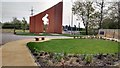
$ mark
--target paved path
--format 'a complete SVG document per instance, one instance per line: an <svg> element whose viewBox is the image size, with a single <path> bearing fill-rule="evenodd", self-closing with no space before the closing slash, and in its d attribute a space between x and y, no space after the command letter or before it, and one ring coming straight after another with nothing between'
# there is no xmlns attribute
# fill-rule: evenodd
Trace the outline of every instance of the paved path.
<svg viewBox="0 0 120 68"><path fill-rule="evenodd" d="M7 43L3 46L2 47L2 66L36 66L36 63L35 65L34 60L31 55L27 47L25 46L27 42L32 41L34 40L28 39L25 40L23 40L15 41Z"/></svg>
<svg viewBox="0 0 120 68"><path fill-rule="evenodd" d="M0 47L0 68L2 67L2 47Z"/></svg>
<svg viewBox="0 0 120 68"><path fill-rule="evenodd" d="M1 62L0 62L0 66L2 63L2 66L36 66L37 65L34 60L32 56L31 55L30 51L29 50L26 46L26 42L27 43L31 41L33 42L34 41L35 43L34 38L36 36L19 36L11 34L3 34L2 36L2 40L4 44L4 45L0 47L0 51L1 49L0 54L0 61L3 61ZM58 36L46 36L45 41L47 40L59 38L68 38L70 37ZM40 41L38 42L42 42L44 41ZM1 58L2 56L2 60Z"/></svg>

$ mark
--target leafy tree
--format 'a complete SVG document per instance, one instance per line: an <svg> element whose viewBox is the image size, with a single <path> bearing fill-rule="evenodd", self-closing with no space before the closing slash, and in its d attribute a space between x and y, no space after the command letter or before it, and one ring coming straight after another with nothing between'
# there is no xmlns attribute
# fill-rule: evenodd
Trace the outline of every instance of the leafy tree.
<svg viewBox="0 0 120 68"><path fill-rule="evenodd" d="M73 30L76 31L77 29L76 25L74 25Z"/></svg>
<svg viewBox="0 0 120 68"><path fill-rule="evenodd" d="M15 31L16 29L20 29L21 27L21 21L19 20L15 17L13 17L13 21L10 23L14 24L14 35L16 32Z"/></svg>
<svg viewBox="0 0 120 68"><path fill-rule="evenodd" d="M23 16L22 25L22 29L24 33L27 28L27 22L25 18Z"/></svg>
<svg viewBox="0 0 120 68"><path fill-rule="evenodd" d="M113 4L112 2L108 8L107 12L109 12L105 18L104 20L103 18L102 28L107 29L116 29L120 28L120 24L118 23L119 21L119 15L118 6L118 2L114 2Z"/></svg>
<svg viewBox="0 0 120 68"><path fill-rule="evenodd" d="M104 29L118 29L120 27L118 25L120 24L118 22L114 22L114 19L107 18L103 20L103 25L102 25Z"/></svg>
<svg viewBox="0 0 120 68"><path fill-rule="evenodd" d="M14 24L10 22L6 22L2 24L2 28L7 29L5 28L9 29L13 29L14 28Z"/></svg>
<svg viewBox="0 0 120 68"><path fill-rule="evenodd" d="M67 26L66 24L65 29L68 29L68 25Z"/></svg>
<svg viewBox="0 0 120 68"><path fill-rule="evenodd" d="M74 14L75 15L79 17L77 18L81 18L85 27L86 31L86 35L88 35L88 28L90 21L91 17L92 19L92 14L94 11L95 10L92 5L93 3L94 2L86 1L81 3L80 1L78 1L74 2L74 4L72 10Z"/></svg>
<svg viewBox="0 0 120 68"><path fill-rule="evenodd" d="M96 35L98 32L99 25L100 19L100 12L96 11L92 13L90 19L88 28L89 28L88 32L89 30L89 34L94 35Z"/></svg>
<svg viewBox="0 0 120 68"><path fill-rule="evenodd" d="M69 24L68 29L68 30L72 30L70 29L72 28Z"/></svg>

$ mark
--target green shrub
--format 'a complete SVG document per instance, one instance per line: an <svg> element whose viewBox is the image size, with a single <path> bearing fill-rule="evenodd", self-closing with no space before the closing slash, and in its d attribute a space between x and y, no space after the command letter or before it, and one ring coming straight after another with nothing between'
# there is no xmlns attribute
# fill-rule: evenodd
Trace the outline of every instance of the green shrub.
<svg viewBox="0 0 120 68"><path fill-rule="evenodd" d="M86 63L91 63L92 61L92 57L93 59L92 55L86 55L85 59Z"/></svg>
<svg viewBox="0 0 120 68"><path fill-rule="evenodd" d="M86 32L85 31L81 31L80 34L81 35L86 35Z"/></svg>
<svg viewBox="0 0 120 68"><path fill-rule="evenodd" d="M64 56L67 56L67 54L68 53L64 52Z"/></svg>
<svg viewBox="0 0 120 68"><path fill-rule="evenodd" d="M55 58L59 63L63 57L61 54L55 54Z"/></svg>

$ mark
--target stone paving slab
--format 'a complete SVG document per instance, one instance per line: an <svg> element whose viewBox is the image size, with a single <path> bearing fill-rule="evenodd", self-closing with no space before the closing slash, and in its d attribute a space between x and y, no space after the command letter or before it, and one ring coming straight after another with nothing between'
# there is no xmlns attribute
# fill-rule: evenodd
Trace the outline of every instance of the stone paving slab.
<svg viewBox="0 0 120 68"><path fill-rule="evenodd" d="M0 68L2 67L2 48L0 46Z"/></svg>
<svg viewBox="0 0 120 68"><path fill-rule="evenodd" d="M29 50L26 45L26 43L32 41L32 42L35 40L31 39L26 39L24 40L13 41L8 43L7 43L1 47L2 51L2 66L37 66L37 65L34 60ZM45 41L50 39L48 39L44 40ZM44 41L39 41L39 42L43 42Z"/></svg>

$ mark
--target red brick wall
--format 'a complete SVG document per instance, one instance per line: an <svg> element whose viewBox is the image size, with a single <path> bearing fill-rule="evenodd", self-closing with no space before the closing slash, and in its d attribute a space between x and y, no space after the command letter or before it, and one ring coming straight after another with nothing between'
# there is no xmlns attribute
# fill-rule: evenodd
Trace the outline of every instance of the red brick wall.
<svg viewBox="0 0 120 68"><path fill-rule="evenodd" d="M38 14L34 16L30 17L30 32L36 33L40 33L44 31L44 25L42 19L46 14L50 15L48 17L49 21L49 25L46 27L49 29L46 29L47 34L48 33L62 33L62 15L63 3L61 2L56 5L50 8L45 11Z"/></svg>

